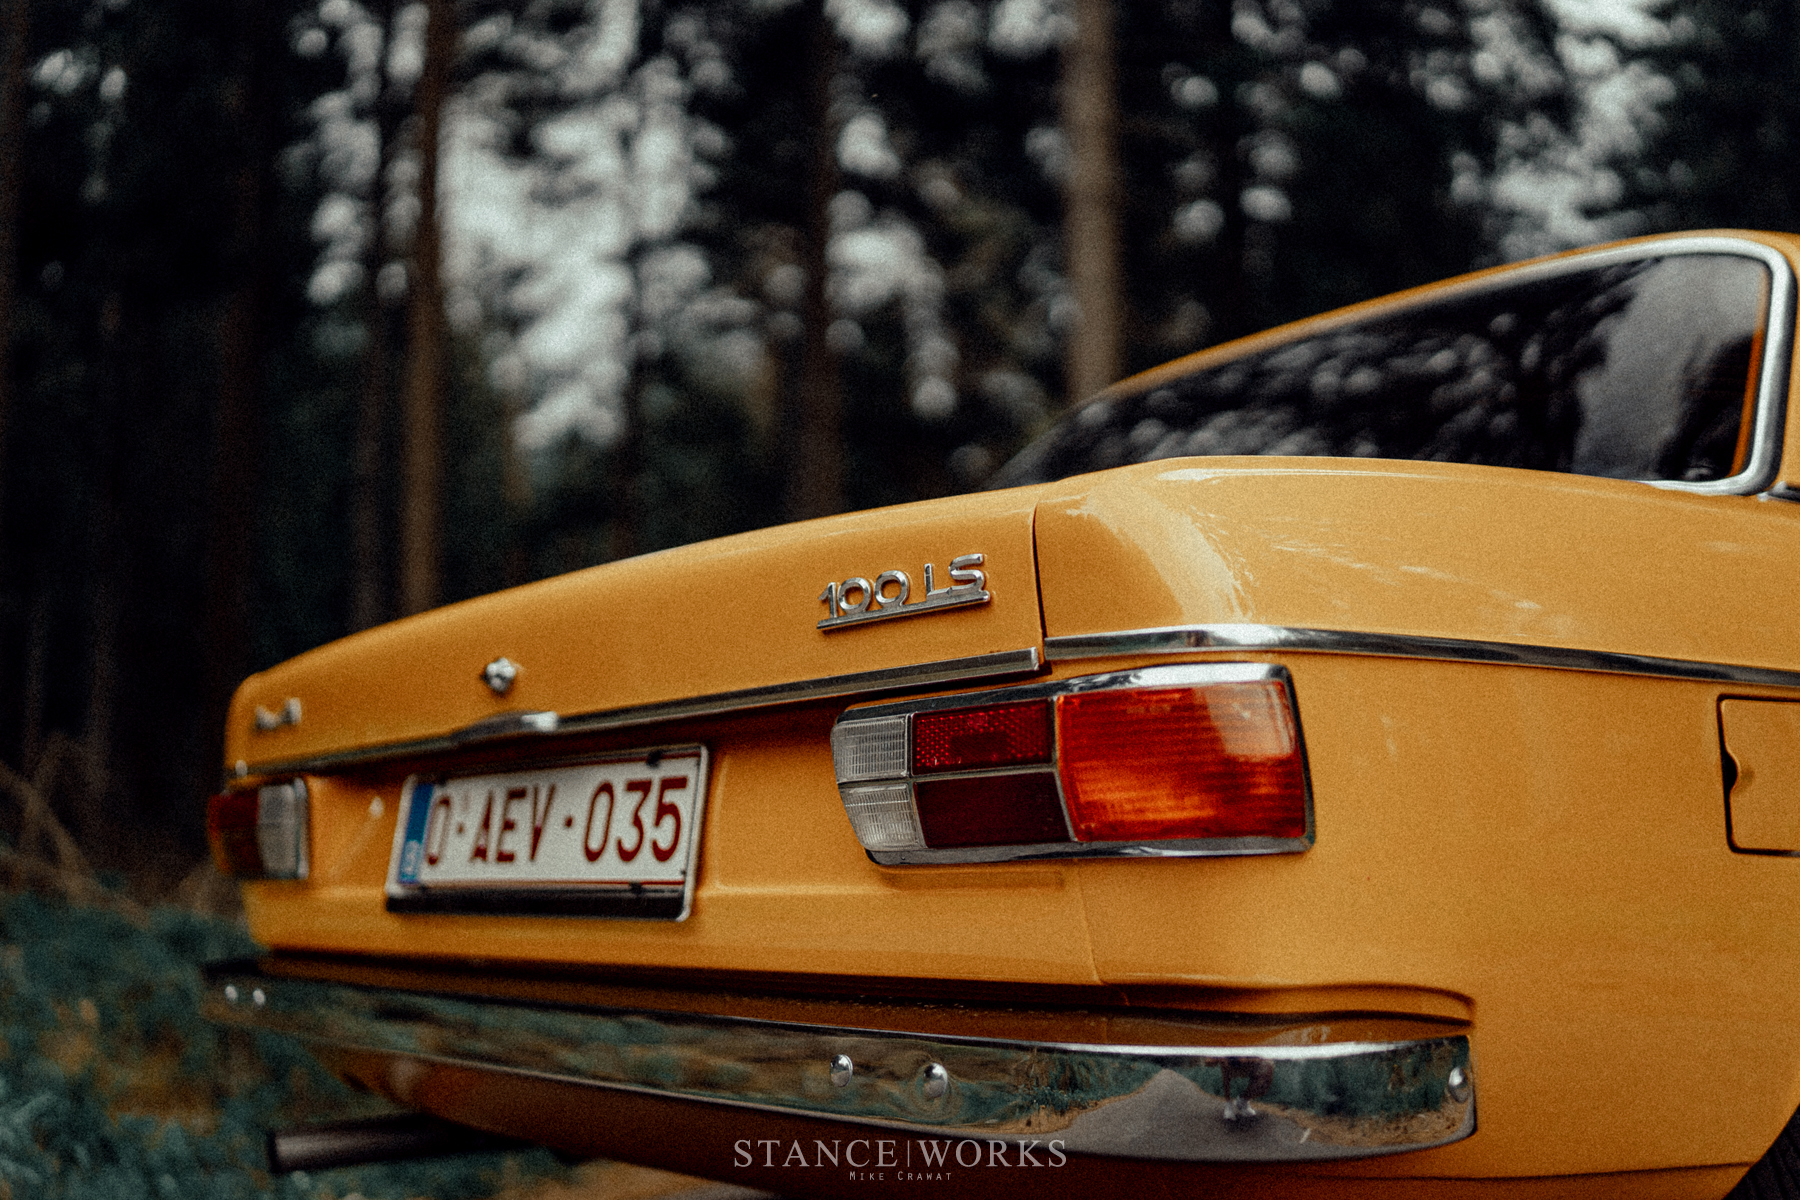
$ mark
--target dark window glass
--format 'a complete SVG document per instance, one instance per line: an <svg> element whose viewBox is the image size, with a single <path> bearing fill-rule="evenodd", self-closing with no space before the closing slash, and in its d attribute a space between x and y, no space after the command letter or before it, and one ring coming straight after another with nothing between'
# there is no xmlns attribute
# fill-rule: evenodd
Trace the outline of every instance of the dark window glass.
<svg viewBox="0 0 1800 1200"><path fill-rule="evenodd" d="M1734 474L1745 465L1748 416L1768 291L1768 270L1757 260L1733 255L1679 255L1496 284L1367 318L1086 405L1072 413L1001 470L995 486L1043 481L1129 463L1192 455L1352 456L1490 464L1644 480L1711 480Z"/></svg>

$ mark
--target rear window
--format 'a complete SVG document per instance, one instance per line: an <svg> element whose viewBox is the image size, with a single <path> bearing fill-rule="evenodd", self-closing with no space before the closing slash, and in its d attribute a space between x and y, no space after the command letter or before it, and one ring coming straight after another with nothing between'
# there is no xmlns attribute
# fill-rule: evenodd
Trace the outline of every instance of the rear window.
<svg viewBox="0 0 1800 1200"><path fill-rule="evenodd" d="M1488 464L1642 480L1704 481L1730 477L1745 467L1770 283L1769 269L1756 259L1728 254L1681 254L1497 281L1415 305L1385 311L1319 333L1092 402L1071 413L1001 470L995 486L1040 482L1130 463L1197 455L1349 456Z"/></svg>

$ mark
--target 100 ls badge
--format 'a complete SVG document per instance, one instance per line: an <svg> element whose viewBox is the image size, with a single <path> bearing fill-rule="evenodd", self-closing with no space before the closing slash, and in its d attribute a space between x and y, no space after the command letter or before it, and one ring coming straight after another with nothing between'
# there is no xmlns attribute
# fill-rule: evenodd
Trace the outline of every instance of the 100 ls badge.
<svg viewBox="0 0 1800 1200"><path fill-rule="evenodd" d="M934 565L928 562L923 567L924 596L912 600L912 578L903 570L886 570L872 580L859 576L828 584L817 599L827 607L827 615L818 622L817 628L827 631L857 624L925 614L951 608L988 603L991 599L984 570L980 569L986 558L979 552L952 558L949 568L949 584L941 588L935 586Z"/></svg>

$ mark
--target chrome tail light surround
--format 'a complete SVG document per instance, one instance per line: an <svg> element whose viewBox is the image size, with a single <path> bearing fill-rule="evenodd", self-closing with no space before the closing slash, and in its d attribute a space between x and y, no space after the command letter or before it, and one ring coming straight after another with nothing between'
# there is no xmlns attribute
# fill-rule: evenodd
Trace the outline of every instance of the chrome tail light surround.
<svg viewBox="0 0 1800 1200"><path fill-rule="evenodd" d="M847 817L870 859L882 865L978 863L1068 857L1181 857L1295 853L1311 847L1315 836L1313 807L1300 720L1289 673L1281 665L1261 663L1187 663L1084 676L1050 682L852 708L841 714L830 735L836 776ZM1186 689L1216 705L1227 695L1251 700L1252 719L1269 726L1262 737L1287 760L1281 771L1286 808L1279 832L1205 836L1096 837L1071 792L1071 775L1079 788L1082 768L1069 757L1071 697L1087 697L1076 704L1124 698L1104 694L1178 695ZM959 711L988 710L1034 702L1047 706L1054 732L1046 755L1016 757L998 764L946 769L932 760L921 765L917 718ZM1031 810L1041 836L981 845L935 845L920 805L920 784L937 793L953 787L963 798L1003 790L1017 803L1055 806ZM1155 752L1178 753L1167 738L1142 744ZM1210 738L1240 737L1241 721L1221 735L1213 728ZM1204 725L1206 700L1194 708Z"/></svg>

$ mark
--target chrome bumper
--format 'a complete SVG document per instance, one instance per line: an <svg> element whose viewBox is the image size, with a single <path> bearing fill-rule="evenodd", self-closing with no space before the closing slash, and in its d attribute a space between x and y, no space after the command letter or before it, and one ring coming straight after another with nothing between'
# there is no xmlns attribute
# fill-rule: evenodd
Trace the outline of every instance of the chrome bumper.
<svg viewBox="0 0 1800 1200"><path fill-rule="evenodd" d="M226 971L212 976L203 1015L219 1024L284 1033L318 1046L637 1093L894 1129L919 1137L1001 1140L1074 1154L1195 1162L1295 1162L1355 1158L1429 1148L1465 1138L1476 1128L1468 1039L1462 1035L1387 1042L1332 1042L1308 1045L1109 1045L969 1038L657 1011L546 1006Z"/></svg>

